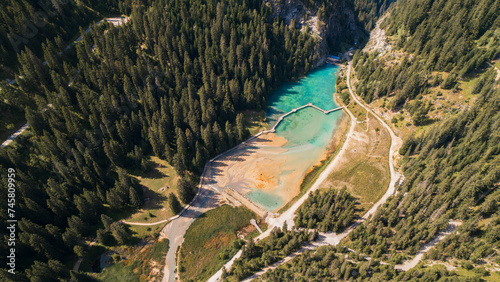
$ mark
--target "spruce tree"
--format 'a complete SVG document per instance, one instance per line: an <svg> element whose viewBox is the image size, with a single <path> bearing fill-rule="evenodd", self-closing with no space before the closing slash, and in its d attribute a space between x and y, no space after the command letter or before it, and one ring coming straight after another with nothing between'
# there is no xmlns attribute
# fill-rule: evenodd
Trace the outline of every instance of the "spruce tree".
<svg viewBox="0 0 500 282"><path fill-rule="evenodd" d="M171 192L168 196L168 200L169 206L173 214L178 214L182 209L181 205L177 197L174 193Z"/></svg>

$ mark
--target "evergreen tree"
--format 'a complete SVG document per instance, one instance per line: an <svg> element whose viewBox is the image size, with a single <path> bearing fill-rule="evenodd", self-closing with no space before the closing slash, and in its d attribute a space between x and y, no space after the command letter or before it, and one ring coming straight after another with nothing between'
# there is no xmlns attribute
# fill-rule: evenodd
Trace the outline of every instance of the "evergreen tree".
<svg viewBox="0 0 500 282"><path fill-rule="evenodd" d="M180 203L175 194L171 192L168 196L168 200L169 206L173 214L178 214L182 209L181 203Z"/></svg>
<svg viewBox="0 0 500 282"><path fill-rule="evenodd" d="M179 196L183 203L188 204L193 198L195 194L194 188L194 184L191 182L187 176L186 176L179 179L178 184L178 190Z"/></svg>
<svg viewBox="0 0 500 282"><path fill-rule="evenodd" d="M110 231L110 227L113 222L112 218L111 218L108 216L104 214L101 215L101 220L104 226L105 230L106 230Z"/></svg>
<svg viewBox="0 0 500 282"><path fill-rule="evenodd" d="M115 222L110 225L110 229L111 233L118 243L118 244L122 245L126 243L131 237L129 233L127 231L123 224L119 223L120 222Z"/></svg>
<svg viewBox="0 0 500 282"><path fill-rule="evenodd" d="M130 204L131 203L133 207L137 208L141 208L143 203L142 202L142 198L139 194L135 188L131 187L129 189Z"/></svg>

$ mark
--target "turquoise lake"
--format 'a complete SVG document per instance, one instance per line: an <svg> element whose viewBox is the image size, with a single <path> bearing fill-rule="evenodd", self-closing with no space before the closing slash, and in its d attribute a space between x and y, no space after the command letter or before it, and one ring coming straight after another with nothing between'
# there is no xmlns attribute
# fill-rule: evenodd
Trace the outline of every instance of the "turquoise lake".
<svg viewBox="0 0 500 282"><path fill-rule="evenodd" d="M286 167L275 168L281 170L277 175L282 176L293 173L298 173L302 180L310 169L324 159L324 155L330 145L333 136L338 126L338 121L346 115L341 110L326 114L311 107L307 107L285 117L281 123L276 127L276 135L286 138L287 142L282 148L287 150L279 154L286 154ZM334 96L338 67L327 64L311 72L305 77L295 82L289 82L284 84L272 94L268 101L266 112L266 117L271 129L279 118L279 117L295 108L311 103L325 110L333 109L339 107L334 101ZM293 197L292 193L297 193L297 187L290 187L290 183L282 182L281 177L277 187L271 191L248 187L251 191L245 194L254 203L271 212L276 211L284 205Z"/></svg>

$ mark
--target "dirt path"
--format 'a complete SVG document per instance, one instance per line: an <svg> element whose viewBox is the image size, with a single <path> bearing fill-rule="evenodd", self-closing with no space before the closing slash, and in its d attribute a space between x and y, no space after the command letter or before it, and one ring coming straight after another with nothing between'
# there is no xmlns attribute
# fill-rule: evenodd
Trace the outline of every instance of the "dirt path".
<svg viewBox="0 0 500 282"><path fill-rule="evenodd" d="M166 261L164 271L164 275L162 281L175 281L178 275L176 270L177 264L176 258L177 250L181 245L184 240L184 236L188 228L197 217L211 209L215 208L217 205L218 198L216 193L212 190L210 190L201 185L195 199L181 212L177 218L169 222L163 229L160 234L160 237L165 237L169 239L169 248L166 257Z"/></svg>
<svg viewBox="0 0 500 282"><path fill-rule="evenodd" d="M268 266L257 272L251 276L242 281L250 281L254 279L259 277L268 271L277 268L278 266L287 262L308 250L313 250L322 246L331 245L335 245L339 243L338 238L335 233L324 233L320 232L318 237L315 241L308 244L304 246L300 249L291 254L277 262L273 263L274 264Z"/></svg>
<svg viewBox="0 0 500 282"><path fill-rule="evenodd" d="M291 228L295 225L293 219L298 208L306 201L309 196L309 193L318 189L323 181L325 181L332 171L338 164L342 159L346 151L346 145L350 138L352 138L356 124L356 119L349 110L345 108L346 112L348 113L351 118L351 124L348 132L346 136L346 141L341 149L337 155L324 170L319 176L309 190L286 211L277 217L269 217L267 220L269 226L276 227L282 227L286 221L288 227ZM272 229L273 228L268 228L268 234ZM260 236L256 238L261 240ZM266 232L262 234L263 236Z"/></svg>
<svg viewBox="0 0 500 282"><path fill-rule="evenodd" d="M376 51L382 54L386 52L391 50L391 46L386 42L385 30L381 29L380 25L383 21L389 14L387 13L377 21L376 24L375 28L370 32L370 38L367 44L363 49L364 52L371 52Z"/></svg>
<svg viewBox="0 0 500 282"><path fill-rule="evenodd" d="M79 258L75 263L72 270L75 272L78 272L80 266L83 260L83 258ZM88 245L87 249L90 250L91 247L97 242L97 238L96 238ZM72 282L75 280L71 279L70 282Z"/></svg>
<svg viewBox="0 0 500 282"><path fill-rule="evenodd" d="M307 250L313 250L321 246L325 246L323 245L314 241L316 242L314 242L303 247L302 248L277 262L261 270L249 277L241 281L246 282L248 282L259 277L268 271L276 268L282 264L286 263L292 259L300 255L306 251Z"/></svg>
<svg viewBox="0 0 500 282"><path fill-rule="evenodd" d="M119 221L125 224L131 225L142 226L152 226L160 224L165 223L177 217L178 216L174 216L174 217L163 220L157 222L149 223L131 222L123 220Z"/></svg>
<svg viewBox="0 0 500 282"><path fill-rule="evenodd" d="M423 245L421 247L413 259L405 261L403 264L395 265L395 269L407 271L416 266L421 260L426 252L430 250L433 246L437 244L442 240L448 235L452 233L456 228L462 224L462 222L456 221L452 221L450 220L447 227L445 231L439 232L430 242Z"/></svg>
<svg viewBox="0 0 500 282"><path fill-rule="evenodd" d="M163 281L175 281L178 277L176 270L178 262L176 260L177 250L182 244L185 233L194 220L203 213L217 206L217 202L222 193L213 185L214 178L209 171L210 169L218 170L217 166L214 162L223 156L230 154L237 149L248 144L251 141L262 135L273 131L273 129L260 132L242 143L215 157L207 163L206 168L203 172L199 190L194 200L182 211L178 217L172 220L165 226L160 235L169 239L169 249L166 258ZM270 230L276 226L281 227L285 221L293 225L293 218L295 210L306 200L309 194L305 194L290 210L279 218L274 220L267 232L262 233L257 238L261 239L270 234ZM318 188L320 183L328 176L330 171L336 162L334 160L325 170L320 176L313 187L314 190ZM314 107L326 114L332 111L336 111L342 109L342 107L330 110L323 110L309 103L280 117L281 120L288 115L306 107ZM241 255L239 251L227 265L231 266L233 261ZM153 225L159 223L135 223L135 225ZM222 274L222 267L216 275L220 278ZM355 122L353 122L350 133L352 135ZM237 194L228 194L236 198ZM238 201L245 201L241 198L237 198ZM254 211L259 214L258 210ZM131 224L129 222L124 223Z"/></svg>
<svg viewBox="0 0 500 282"><path fill-rule="evenodd" d="M347 83L350 94L352 99L353 99L368 112L370 113L386 128L390 135L391 139L391 146L389 152L389 160L390 176L391 180L388 188L386 192L378 202L374 204L370 210L362 217L365 219L370 215L374 214L377 208L387 200L390 196L394 194L396 182L400 179L401 175L395 171L393 163L395 153L398 154L399 149L403 143L401 138L397 137L389 125L373 111L367 106L358 99L352 90L350 81L350 77L352 66L350 59L349 61L347 77Z"/></svg>

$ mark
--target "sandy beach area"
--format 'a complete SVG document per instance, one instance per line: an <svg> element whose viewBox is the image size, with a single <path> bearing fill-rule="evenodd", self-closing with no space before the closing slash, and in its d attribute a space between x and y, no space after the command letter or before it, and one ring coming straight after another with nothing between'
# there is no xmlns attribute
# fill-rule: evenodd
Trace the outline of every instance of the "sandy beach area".
<svg viewBox="0 0 500 282"><path fill-rule="evenodd" d="M340 143L347 124L345 118L338 120L338 127L335 133L332 137L329 145L320 156L318 159L305 161L301 159L299 153L289 151L286 147L287 139L274 133L266 133L249 142L244 146L228 155L220 158L212 164L212 169L211 182L214 187L221 190L228 188L245 196L252 191L258 191L275 195L280 197L283 201L283 205L291 200L300 193L300 186L308 172L312 170L314 166L318 165L332 154Z"/></svg>

